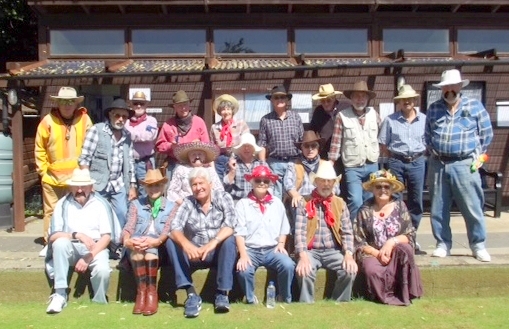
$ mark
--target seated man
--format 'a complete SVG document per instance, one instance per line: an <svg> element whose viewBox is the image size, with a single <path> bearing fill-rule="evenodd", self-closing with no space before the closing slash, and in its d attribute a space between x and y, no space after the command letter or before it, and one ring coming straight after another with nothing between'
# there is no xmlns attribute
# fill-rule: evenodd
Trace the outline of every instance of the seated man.
<svg viewBox="0 0 509 329"><path fill-rule="evenodd" d="M348 210L344 202L341 198L334 195L334 187L338 182L332 162L324 162L319 165L317 173L311 173L310 178L315 187L311 195L312 199L305 204L299 204L297 211L295 234L295 252L299 259L296 267L296 271L301 289L300 302L312 303L314 299L315 283L317 270L322 267L336 272L337 277L331 297L338 302L350 302L353 284L358 268L353 256L354 247L352 226Z"/></svg>
<svg viewBox="0 0 509 329"><path fill-rule="evenodd" d="M269 185L275 183L278 179L267 166L258 166L253 169L253 173L244 175L246 179L252 186L252 190L247 197L240 200L235 206L238 222L235 231L237 246L240 256L236 266L240 284L246 296L247 304L254 304L258 302L254 292L254 275L257 268L262 265L277 272L278 286L281 299L288 304L292 301L291 288L294 275L295 265L285 248L286 237L290 232L290 227L285 208L281 200L272 196L269 192Z"/></svg>
<svg viewBox="0 0 509 329"><path fill-rule="evenodd" d="M193 270L201 268L217 267L217 290L215 300L215 312L220 313L228 312L230 307L228 293L233 288L233 272L237 253L233 234L236 223L235 211L232 197L223 190L212 191L212 184L210 176L210 171L202 167L196 167L189 174L189 182L193 195L185 198L170 225L170 234L166 244L167 251L174 269L177 289L186 289L188 296L185 304L184 317L198 317L202 300L197 294L193 284L191 274Z"/></svg>
<svg viewBox="0 0 509 329"><path fill-rule="evenodd" d="M110 273L108 244L113 240L117 241L120 234L120 227L117 219L109 203L97 193L92 191L92 187L95 182L90 176L88 169L75 169L71 178L65 182L71 191L57 202L51 223L48 254L46 258L46 269L49 277L54 279L54 285L55 293L50 296L50 301L46 311L48 314L60 313L67 303L68 273L70 266L74 266L76 272L83 273L90 269L91 273L91 282L94 294L92 301L99 303L107 303L106 293L108 289Z"/></svg>

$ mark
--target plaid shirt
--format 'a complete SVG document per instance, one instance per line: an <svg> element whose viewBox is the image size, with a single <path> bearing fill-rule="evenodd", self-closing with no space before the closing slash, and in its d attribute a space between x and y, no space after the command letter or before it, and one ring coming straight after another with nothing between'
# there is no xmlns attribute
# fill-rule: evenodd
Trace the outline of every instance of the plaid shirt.
<svg viewBox="0 0 509 329"><path fill-rule="evenodd" d="M440 155L449 156L467 156L473 153L477 155L485 153L493 138L493 132L489 115L482 104L477 100L465 97L461 97L460 105L452 116L445 101L441 99L431 104L427 112L425 131L425 142L428 147Z"/></svg>
<svg viewBox="0 0 509 329"><path fill-rule="evenodd" d="M260 123L259 138L258 145L267 149L267 157L296 157L300 153L298 148L293 144L296 142L300 142L302 139L304 130L300 116L295 111L286 111L286 117L282 120L279 118L275 111L273 111L263 116Z"/></svg>
<svg viewBox="0 0 509 329"><path fill-rule="evenodd" d="M246 122L242 120L233 120L231 129L232 137L232 144L229 148L239 145L242 134L251 132ZM212 124L210 131L210 140L215 144L221 149L221 154L225 154L226 150L228 149L226 144L226 140L221 140L220 135L221 135L221 131L223 127L223 122L221 119L219 122Z"/></svg>
<svg viewBox="0 0 509 329"><path fill-rule="evenodd" d="M128 132L126 129L122 129L122 137L117 141L114 136L109 122L104 125L103 130L110 136L112 147L111 162L109 165L109 181L105 191L113 191L118 192L124 187L123 174L123 161L125 160L129 161L130 171L132 174L130 178L131 184L136 182L134 166L134 155L132 145L127 145L129 148L129 159L123 159L123 149ZM97 130L97 124L88 129L84 142L81 155L79 159L79 165L90 166L99 140L99 133Z"/></svg>
<svg viewBox="0 0 509 329"><path fill-rule="evenodd" d="M412 156L413 154L420 153L425 151L424 138L426 116L418 111L416 117L412 122L408 122L406 118L403 116L401 111L398 111L385 118L381 127L378 139L379 143L387 146L387 149L392 153L404 156Z"/></svg>
<svg viewBox="0 0 509 329"><path fill-rule="evenodd" d="M224 186L226 191L230 193L235 200L247 197L248 193L252 190L252 185L245 179L244 174L252 174L252 169L259 165L263 165L267 166L266 162L257 160L253 161L250 168L238 157L236 158L237 164L235 172L235 177L233 182L230 182L228 175L226 174L223 179Z"/></svg>
<svg viewBox="0 0 509 329"><path fill-rule="evenodd" d="M289 191L296 187L297 177L296 169L295 168L296 164L294 162L290 162L285 173L283 180L283 184L286 191ZM300 188L297 192L302 196L306 196L310 195L315 188L315 187L310 181L309 174L304 168L305 172L302 184ZM339 184L335 184L334 190L334 194L338 196L340 195L340 188ZM319 162L318 162L314 172L318 169Z"/></svg>
<svg viewBox="0 0 509 329"><path fill-rule="evenodd" d="M317 215L319 219L319 226L317 229L315 234L312 249L337 249L338 245L330 229L325 222L324 217L323 206L321 205L317 207ZM306 250L308 251L306 237L308 219L305 204L300 204L297 209L297 213L295 225L295 250L296 254ZM350 214L346 205L343 200L343 212L341 218L341 236L343 251L345 252L348 250L354 253L354 240L352 224L350 218Z"/></svg>
<svg viewBox="0 0 509 329"><path fill-rule="evenodd" d="M211 191L211 205L207 215L203 212L199 203L193 196L187 197L179 208L173 221L171 221L171 231L182 231L186 238L198 246L202 246L206 244L215 237L221 228L228 227L234 229L237 224L233 200L231 196L226 191Z"/></svg>

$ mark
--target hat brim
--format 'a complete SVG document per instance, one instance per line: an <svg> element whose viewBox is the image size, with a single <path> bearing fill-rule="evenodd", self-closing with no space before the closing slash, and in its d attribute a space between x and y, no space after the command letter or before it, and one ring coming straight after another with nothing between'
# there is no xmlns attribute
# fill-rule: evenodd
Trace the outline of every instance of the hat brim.
<svg viewBox="0 0 509 329"><path fill-rule="evenodd" d="M252 179L261 178L259 179L265 178L269 179L273 184L277 182L279 178L278 176L273 174L264 176L260 176L256 177L253 175L249 174L245 174L244 177L248 182L251 182Z"/></svg>
<svg viewBox="0 0 509 329"><path fill-rule="evenodd" d="M243 146L247 144L248 145L252 146L254 149L256 154L260 152L262 149L261 147L255 144L254 145L250 143L244 143L236 146L232 147L234 153L236 154L240 151Z"/></svg>
<svg viewBox="0 0 509 329"><path fill-rule="evenodd" d="M295 146L300 149L300 147L303 145L301 144L308 143L317 142L321 145L319 145L320 148L324 145L325 141L325 139L323 138L320 138L316 139L307 141L295 142L294 143Z"/></svg>
<svg viewBox="0 0 509 329"><path fill-rule="evenodd" d="M420 95L416 93L412 95L403 95L394 97L394 100L404 99L415 98L419 97Z"/></svg>
<svg viewBox="0 0 509 329"><path fill-rule="evenodd" d="M315 183L315 179L318 178L326 179L335 180L335 184L339 184L341 180L342 176L341 174L338 176L327 178L321 177L317 177L316 174L317 173L311 172L309 174L309 179L310 183L314 186L316 186Z"/></svg>
<svg viewBox="0 0 509 329"><path fill-rule="evenodd" d="M214 103L212 108L215 113L219 115L218 111L217 113L217 108L221 102L225 101L230 102L233 104L233 115L234 115L238 112L239 108L239 104L237 99L234 97L230 95L226 94L224 94L215 99Z"/></svg>
<svg viewBox="0 0 509 329"><path fill-rule="evenodd" d="M152 185L154 185L160 183L166 184L168 182L168 178L166 177L162 177L164 178L154 181L148 181L140 180L140 184L147 186Z"/></svg>
<svg viewBox="0 0 509 329"><path fill-rule="evenodd" d="M312 96L312 100L319 100L329 98L333 96L342 95L343 93L339 91L334 91L333 93L326 95L322 95L318 93L313 95Z"/></svg>
<svg viewBox="0 0 509 329"><path fill-rule="evenodd" d="M191 103L195 100L191 98L190 99L177 102L178 103L171 103L170 102L169 107L173 108L174 106L174 105L188 102Z"/></svg>
<svg viewBox="0 0 509 329"><path fill-rule="evenodd" d="M115 107L109 107L104 110L104 114L107 115L109 115L109 112L114 109L117 109L124 110L128 111L128 115L130 119L131 118L135 115L135 111L134 110L129 108L130 109Z"/></svg>
<svg viewBox="0 0 509 329"><path fill-rule="evenodd" d="M78 182L74 181L71 179L67 180L66 179L65 184L68 186L89 186L94 184L97 182L93 179L89 180L91 181L82 182Z"/></svg>
<svg viewBox="0 0 509 329"><path fill-rule="evenodd" d="M462 84L462 88L467 86L470 82L469 79L465 79L458 82L444 81L437 84L432 84L434 87L441 88L444 86L451 85L455 85L460 83Z"/></svg>
<svg viewBox="0 0 509 329"><path fill-rule="evenodd" d="M84 96L72 97L53 96L50 96L50 98L57 101L60 100L75 100L76 103L80 103L83 102L84 98Z"/></svg>
<svg viewBox="0 0 509 329"><path fill-rule="evenodd" d="M291 93L285 93L287 94L280 92L275 92L277 93L265 95L266 99L271 100L272 95L286 95L289 101L290 100L291 100L293 96Z"/></svg>
<svg viewBox="0 0 509 329"><path fill-rule="evenodd" d="M378 179L368 181L363 183L362 186L366 191L373 191L375 183L376 184L382 182L386 182L392 185L392 193L398 193L404 190L405 190L405 188L404 184L397 180L393 179L381 178L376 178Z"/></svg>
<svg viewBox="0 0 509 329"><path fill-rule="evenodd" d="M199 142L192 142L190 143L180 144L175 147L174 152L175 158L181 163L185 164L189 164L189 160L188 155L191 151L195 151L197 150L202 151L206 154L204 163L209 163L214 161L218 157L219 153L219 149L214 144L210 144Z"/></svg>
<svg viewBox="0 0 509 329"><path fill-rule="evenodd" d="M376 97L376 93L372 91L368 90L347 90L343 91L343 93L346 98L351 99L351 97L352 93L357 92L363 92L367 94L370 100L375 98Z"/></svg>
<svg viewBox="0 0 509 329"><path fill-rule="evenodd" d="M138 102L141 103L148 103L149 101L145 99L138 99L134 98L130 100L130 103Z"/></svg>

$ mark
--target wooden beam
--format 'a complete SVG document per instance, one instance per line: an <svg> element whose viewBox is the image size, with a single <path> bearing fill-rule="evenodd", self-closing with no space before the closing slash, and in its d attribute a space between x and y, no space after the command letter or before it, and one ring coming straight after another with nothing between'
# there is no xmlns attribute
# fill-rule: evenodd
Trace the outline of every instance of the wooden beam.
<svg viewBox="0 0 509 329"><path fill-rule="evenodd" d="M110 62L106 62L105 65L106 67L106 71L111 72L115 72L119 70L121 68L128 65L132 64L134 61L131 59L128 60L119 62L118 61L109 63Z"/></svg>
<svg viewBox="0 0 509 329"><path fill-rule="evenodd" d="M203 0L205 13L209 13L208 0Z"/></svg>
<svg viewBox="0 0 509 329"><path fill-rule="evenodd" d="M44 61L32 62L25 63L21 62L21 63L8 64L8 67L15 67L11 69L9 69L9 73L12 75L17 75L23 71L28 71L39 67L49 63L49 60L42 60ZM22 64L27 64L23 67Z"/></svg>
<svg viewBox="0 0 509 329"><path fill-rule="evenodd" d="M288 13L292 13L293 8L293 4L288 4L287 14Z"/></svg>
<svg viewBox="0 0 509 329"><path fill-rule="evenodd" d="M123 5L118 5L119 11L122 13L120 14L124 14L126 13L125 8Z"/></svg>
<svg viewBox="0 0 509 329"><path fill-rule="evenodd" d="M85 5L81 5L82 8L87 15L90 14L90 6Z"/></svg>
<svg viewBox="0 0 509 329"><path fill-rule="evenodd" d="M491 11L492 13L496 13L500 8L502 6L498 5L494 5L496 6L492 6L492 10Z"/></svg>
<svg viewBox="0 0 509 329"><path fill-rule="evenodd" d="M451 11L454 13L456 13L458 11L461 6L461 4L460 4L453 6Z"/></svg>

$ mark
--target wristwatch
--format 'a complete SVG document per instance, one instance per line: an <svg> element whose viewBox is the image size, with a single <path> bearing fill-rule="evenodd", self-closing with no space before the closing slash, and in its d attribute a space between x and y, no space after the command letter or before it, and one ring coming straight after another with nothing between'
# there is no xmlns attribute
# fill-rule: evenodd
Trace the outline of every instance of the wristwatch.
<svg viewBox="0 0 509 329"><path fill-rule="evenodd" d="M72 236L71 234L73 240L77 240L77 236L76 238L77 232L72 232Z"/></svg>

